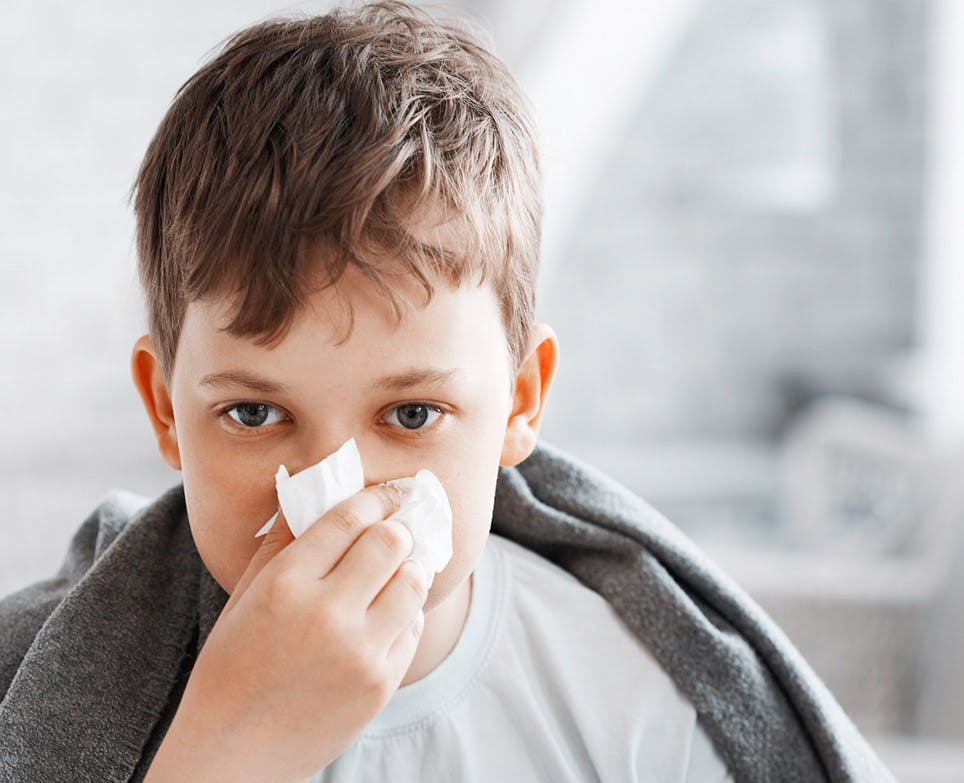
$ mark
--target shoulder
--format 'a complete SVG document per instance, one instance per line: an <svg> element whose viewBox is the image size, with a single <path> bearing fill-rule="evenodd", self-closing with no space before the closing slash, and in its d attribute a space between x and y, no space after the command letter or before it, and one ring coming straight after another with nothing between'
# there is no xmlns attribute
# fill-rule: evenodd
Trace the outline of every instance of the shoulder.
<svg viewBox="0 0 964 783"><path fill-rule="evenodd" d="M605 599L562 568L518 544L495 535L490 540L505 596L501 636L488 676L487 686L503 684L508 693L504 698L516 712L541 716L527 741L536 747L544 733L556 739L544 742L545 753L552 755L554 746L568 748L580 768L593 769L603 780L695 780L723 783L727 771L700 728L693 705Z"/></svg>
<svg viewBox="0 0 964 783"><path fill-rule="evenodd" d="M580 621L584 630L592 628L603 632L606 637L619 636L634 654L650 658L649 652L625 624L608 600L593 588L584 584L574 574L540 554L514 541L493 533L490 541L508 584L513 605L520 610L532 613L541 613L549 620L563 618Z"/></svg>
<svg viewBox="0 0 964 783"><path fill-rule="evenodd" d="M90 514L78 528L71 539L61 567L55 575L27 586L0 599L0 698L5 694L20 664L40 629L61 602L84 578L92 568L110 549L132 520L152 506L149 499L126 491L116 490L110 493Z"/></svg>
<svg viewBox="0 0 964 783"><path fill-rule="evenodd" d="M489 542L500 565L501 575L505 582L509 604L512 611L525 614L527 620L562 633L575 633L588 644L597 647L599 637L585 633L591 630L598 631L608 640L618 636L633 656L649 657L649 653L624 624L607 600L597 592L579 581L573 574L539 554L511 540L492 533Z"/></svg>
<svg viewBox="0 0 964 783"><path fill-rule="evenodd" d="M517 656L531 655L529 666L525 667L538 690L551 695L552 713L563 712L564 721L580 725L580 739L597 767L614 779L682 779L704 783L723 783L730 780L724 763L698 721L694 707L648 650L601 595L583 584L569 572L516 543L493 534L491 542L500 561L507 597L505 640ZM546 718L552 722L561 716L554 713Z"/></svg>
<svg viewBox="0 0 964 783"><path fill-rule="evenodd" d="M528 645L536 644L538 657L552 659L574 675L581 671L590 675L591 687L597 694L608 693L631 708L640 700L651 701L658 696L692 717L692 708L649 650L623 621L609 602L599 593L582 583L572 574L538 554L512 541L495 535L490 538L501 567L506 593L505 631L511 639L522 635Z"/></svg>

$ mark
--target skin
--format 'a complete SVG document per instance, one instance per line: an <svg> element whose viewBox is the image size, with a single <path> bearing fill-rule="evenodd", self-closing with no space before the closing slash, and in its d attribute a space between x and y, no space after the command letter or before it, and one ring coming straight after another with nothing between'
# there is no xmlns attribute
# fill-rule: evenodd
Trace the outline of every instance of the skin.
<svg viewBox="0 0 964 783"><path fill-rule="evenodd" d="M398 323L389 304L358 271L349 268L335 287L316 291L280 341L269 346L227 334L231 302L217 299L189 303L173 367L166 381L149 336L138 339L132 355L132 373L165 460L182 474L192 534L206 567L231 597L199 657L176 716L151 769L151 781L180 779L187 769L210 780L303 779L333 759L360 733L397 687L425 676L451 651L464 625L471 594L471 575L489 533L498 467L519 464L534 448L558 354L557 340L548 325L535 324L523 364L513 373L496 298L488 285L439 286L428 305L415 285L398 284L411 305ZM282 462L293 475L331 453L354 436L364 464L366 489L331 511L296 541L283 523L262 540L253 535L278 508L273 475ZM420 468L432 469L445 488L453 511L453 558L427 592L420 569L407 560L412 541L403 526L382 521L397 508L397 492L380 487L381 482L414 474ZM410 378L401 386L399 375L429 369L455 372L443 379ZM346 302L354 313L354 328L349 331Z"/></svg>

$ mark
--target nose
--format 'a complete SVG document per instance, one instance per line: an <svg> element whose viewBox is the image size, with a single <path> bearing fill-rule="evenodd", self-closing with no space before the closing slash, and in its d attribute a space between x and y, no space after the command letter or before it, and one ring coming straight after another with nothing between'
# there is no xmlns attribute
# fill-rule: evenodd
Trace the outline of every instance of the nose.
<svg viewBox="0 0 964 783"><path fill-rule="evenodd" d="M410 463L411 457L406 455L405 451L397 446L393 449L383 436L376 433L367 433L355 439L362 461L365 487L413 475L417 469L412 469Z"/></svg>
<svg viewBox="0 0 964 783"><path fill-rule="evenodd" d="M335 429L333 426L329 432L314 431L297 452L297 464L293 458L287 466L292 475L304 469L312 466L331 456L353 438L361 460L364 478L364 485L369 486L410 475L415 471L406 472L404 461L404 454L393 454L378 434L361 433L357 434L352 433L346 428Z"/></svg>
<svg viewBox="0 0 964 783"><path fill-rule="evenodd" d="M295 453L288 457L289 461L286 465L290 474L294 474L315 465L331 456L346 444L353 436L347 428L333 426L329 428L314 428L301 438ZM362 462L364 467L364 454ZM359 445L356 438L356 446Z"/></svg>

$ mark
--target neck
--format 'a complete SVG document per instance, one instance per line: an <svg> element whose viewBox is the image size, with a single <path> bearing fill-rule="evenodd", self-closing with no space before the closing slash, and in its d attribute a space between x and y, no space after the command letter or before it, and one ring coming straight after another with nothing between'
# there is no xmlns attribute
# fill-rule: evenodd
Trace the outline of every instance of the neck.
<svg viewBox="0 0 964 783"><path fill-rule="evenodd" d="M422 634L412 662L401 683L404 686L422 679L437 667L449 654L454 648L465 624L471 599L472 581L474 577L471 575L442 602L425 613L425 622Z"/></svg>

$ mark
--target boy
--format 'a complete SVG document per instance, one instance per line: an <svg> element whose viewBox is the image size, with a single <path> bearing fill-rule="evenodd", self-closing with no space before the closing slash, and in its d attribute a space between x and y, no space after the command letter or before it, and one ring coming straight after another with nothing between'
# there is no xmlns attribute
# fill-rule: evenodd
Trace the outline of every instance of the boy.
<svg viewBox="0 0 964 783"><path fill-rule="evenodd" d="M146 506L124 495L109 500L80 528L59 576L10 596L0 606L0 770L3 780L293 781L314 780L888 780L886 772L786 640L668 524L618 486L535 442L559 351L550 327L533 322L540 214L538 156L521 98L506 68L468 34L396 2L316 18L264 23L239 34L181 89L148 150L135 186L139 257L151 328L133 347L132 374L165 461L182 472L183 484ZM366 488L329 511L296 540L281 519L261 542L254 534L277 509L273 475L281 462L293 473L316 463L353 436L362 455ZM453 510L453 559L428 587L405 528L389 519L400 499L388 482L425 467L439 476Z"/></svg>

